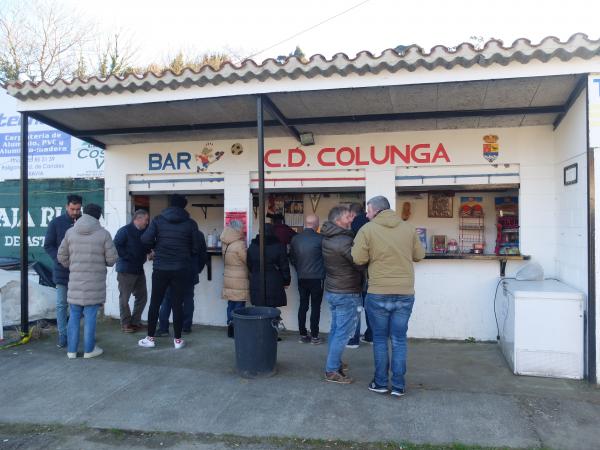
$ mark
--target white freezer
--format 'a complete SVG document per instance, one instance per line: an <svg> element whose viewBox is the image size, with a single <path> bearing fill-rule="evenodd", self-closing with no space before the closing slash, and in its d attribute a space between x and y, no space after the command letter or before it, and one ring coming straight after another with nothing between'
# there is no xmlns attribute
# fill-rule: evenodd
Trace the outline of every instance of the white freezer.
<svg viewBox="0 0 600 450"><path fill-rule="evenodd" d="M515 374L549 377L582 379L584 375L584 294L556 280L532 281L507 280L502 281L498 290L497 311L502 351L508 363Z"/></svg>

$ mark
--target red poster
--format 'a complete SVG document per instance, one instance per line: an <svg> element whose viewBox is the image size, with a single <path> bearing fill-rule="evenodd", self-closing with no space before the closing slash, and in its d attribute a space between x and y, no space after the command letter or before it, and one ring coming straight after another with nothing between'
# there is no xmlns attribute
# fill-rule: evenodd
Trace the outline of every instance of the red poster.
<svg viewBox="0 0 600 450"><path fill-rule="evenodd" d="M247 211L226 211L225 214L225 226L228 226L232 220L237 220L241 221L244 225L243 226L243 230L244 239L246 239L247 231Z"/></svg>

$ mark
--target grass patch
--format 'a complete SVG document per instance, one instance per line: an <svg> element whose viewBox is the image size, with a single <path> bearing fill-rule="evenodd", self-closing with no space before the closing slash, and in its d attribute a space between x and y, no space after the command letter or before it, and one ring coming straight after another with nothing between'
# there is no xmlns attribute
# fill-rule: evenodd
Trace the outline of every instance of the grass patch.
<svg viewBox="0 0 600 450"><path fill-rule="evenodd" d="M487 447L467 445L459 443L437 444L417 444L401 442L360 442L331 439L315 439L292 437L273 437L241 436L229 434L195 433L184 433L149 431L127 430L112 428L107 429L76 426L67 426L59 424L49 425L19 424L0 424L0 444L5 438L8 444L15 444L14 448L19 448L19 440L29 440L33 437L38 436L68 443L70 437L84 437L89 443L100 443L115 447L126 448L136 446L143 446L147 448L167 448L177 445L197 443L202 444L223 444L233 449L238 448L244 448L250 445L257 447L264 446L270 449L297 449L316 450L333 449L380 450L504 450L508 447Z"/></svg>

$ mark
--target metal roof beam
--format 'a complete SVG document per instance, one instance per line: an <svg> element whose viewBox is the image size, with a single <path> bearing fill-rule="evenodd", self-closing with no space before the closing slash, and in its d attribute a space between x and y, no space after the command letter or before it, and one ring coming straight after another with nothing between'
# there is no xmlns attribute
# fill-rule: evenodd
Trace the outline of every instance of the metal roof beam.
<svg viewBox="0 0 600 450"><path fill-rule="evenodd" d="M555 105L553 106L484 109L468 110L434 111L359 115L320 117L313 117L286 119L291 126L318 124L355 123L383 121L406 121L424 119L458 118L463 117L487 117L511 115L552 114L564 113L565 105ZM209 130L252 128L256 128L256 121L214 123L157 126L85 130L69 132L74 136L81 139L97 136L144 134ZM263 125L269 127L282 125L278 120L266 120Z"/></svg>
<svg viewBox="0 0 600 450"><path fill-rule="evenodd" d="M556 130L564 118L587 84L587 74L580 77L564 106L564 111L558 115L553 124L553 130Z"/></svg>
<svg viewBox="0 0 600 450"><path fill-rule="evenodd" d="M281 124L291 137L295 138L299 142L301 142L300 135L299 131L295 127L289 123L289 121L283 114L275 104L268 96L269 95L262 94L263 104L264 108Z"/></svg>
<svg viewBox="0 0 600 450"><path fill-rule="evenodd" d="M106 148L105 144L93 138L88 135L78 136L78 132L66 126L44 116L38 113L30 112L28 116L51 127L77 138L102 149Z"/></svg>

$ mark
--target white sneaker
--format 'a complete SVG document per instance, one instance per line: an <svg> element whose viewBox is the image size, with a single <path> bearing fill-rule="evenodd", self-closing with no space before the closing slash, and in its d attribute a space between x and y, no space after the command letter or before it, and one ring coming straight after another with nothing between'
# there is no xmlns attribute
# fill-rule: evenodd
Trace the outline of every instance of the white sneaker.
<svg viewBox="0 0 600 450"><path fill-rule="evenodd" d="M154 348L155 346L155 339L152 337L148 336L138 341L138 345L142 347L149 348Z"/></svg>
<svg viewBox="0 0 600 450"><path fill-rule="evenodd" d="M77 357L77 353L75 352L67 352L67 355L68 359L76 359Z"/></svg>
<svg viewBox="0 0 600 450"><path fill-rule="evenodd" d="M180 349L184 347L185 345L185 341L182 339L174 339L174 348L176 349Z"/></svg>
<svg viewBox="0 0 600 450"><path fill-rule="evenodd" d="M88 359L89 358L93 358L99 356L103 354L103 349L97 346L95 346L92 352L87 353L89 352L84 353L84 358Z"/></svg>

